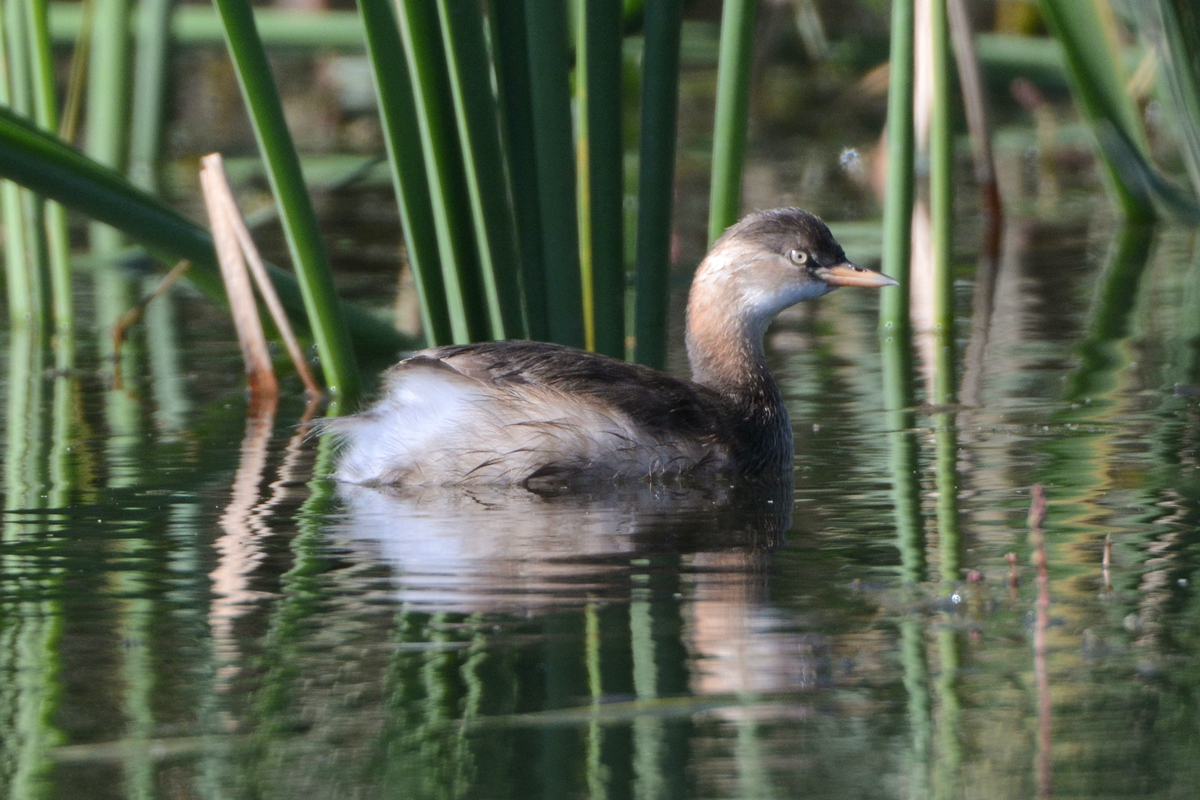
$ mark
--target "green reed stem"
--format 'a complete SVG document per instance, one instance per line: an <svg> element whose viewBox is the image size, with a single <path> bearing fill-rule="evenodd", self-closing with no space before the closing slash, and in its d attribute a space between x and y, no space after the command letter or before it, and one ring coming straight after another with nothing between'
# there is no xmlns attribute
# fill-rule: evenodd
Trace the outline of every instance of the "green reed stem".
<svg viewBox="0 0 1200 800"><path fill-rule="evenodd" d="M71 278L70 247L65 209L58 203L47 201L44 205L44 217L49 275L46 279L54 327L57 335L56 348L60 356L57 367L67 369L73 362L74 324ZM48 27L48 0L30 0L27 7L31 46L33 50L32 64L35 121L50 133L58 130L58 118L54 62Z"/></svg>
<svg viewBox="0 0 1200 800"><path fill-rule="evenodd" d="M622 8L611 0L582 0L576 47L576 89L580 247L588 348L620 359L625 357L625 276L623 215L624 183L622 107Z"/></svg>
<svg viewBox="0 0 1200 800"><path fill-rule="evenodd" d="M399 3L399 25L410 74L438 241L443 280L454 342L464 342L487 338L491 330L486 323L486 304L477 282L477 256L470 212L470 204L457 140L446 60L434 3Z"/></svg>
<svg viewBox="0 0 1200 800"><path fill-rule="evenodd" d="M34 309L26 238L26 227L20 186L5 180L0 187L0 202L5 233L4 241L6 286L10 324L16 326L18 322L33 322ZM5 13L0 14L0 65L9 65L17 60L11 52L10 44L11 36L20 36L20 29L12 31L13 26L20 18L14 19L10 13L11 3L5 3ZM12 85L15 81L14 70L8 70L6 75L0 76L0 104L11 107L13 103Z"/></svg>
<svg viewBox="0 0 1200 800"><path fill-rule="evenodd" d="M901 330L905 340L909 326L909 308L912 210L913 206L913 162L914 138L913 125L914 37L913 0L894 0L892 7L887 133L887 184L884 204L883 271L900 283L895 290L883 293L880 306L880 322L884 337Z"/></svg>
<svg viewBox="0 0 1200 800"><path fill-rule="evenodd" d="M952 120L952 68L948 14L945 0L934 0L931 4L931 51L933 90L930 135L930 208L933 243L933 333L935 350L934 369L934 403L951 404L956 399L954 279L954 136Z"/></svg>
<svg viewBox="0 0 1200 800"><path fill-rule="evenodd" d="M5 271L9 318L11 324L34 322L34 305L32 301L32 289L29 272L25 231L25 218L20 187L6 180L0 187L0 202L3 206L3 217L6 234L5 239Z"/></svg>
<svg viewBox="0 0 1200 800"><path fill-rule="evenodd" d="M85 152L99 163L122 172L126 161L128 118L130 46L129 27L130 0L93 0L94 14L90 43L86 107L87 113ZM111 253L121 247L121 235L111 227L93 223L90 229L91 246L96 252Z"/></svg>
<svg viewBox="0 0 1200 800"><path fill-rule="evenodd" d="M263 45L258 34L249 0L214 0L224 27L227 45L243 94L280 214L281 221L328 386L331 392L351 401L361 392L361 383L345 320L341 313L330 267L315 215L308 196L298 158L289 133Z"/></svg>
<svg viewBox="0 0 1200 800"><path fill-rule="evenodd" d="M585 348L595 351L595 314L593 254L591 179L589 118L588 97L589 92L588 69L589 54L587 45L588 27L586 0L572 0L569 6L570 26L574 30L575 68L573 78L573 107L575 111L575 147L577 204L581 289Z"/></svg>
<svg viewBox="0 0 1200 800"><path fill-rule="evenodd" d="M437 235L411 81L395 14L390 0L358 0L380 109L380 118L407 249L407 257L417 290L427 343L431 345L447 344L454 341L441 272Z"/></svg>
<svg viewBox="0 0 1200 800"><path fill-rule="evenodd" d="M116 227L170 263L187 258L193 266L188 279L217 302L224 302L224 294L210 234L155 198L131 185L123 176L97 163L8 110L0 106L0 177L11 179L40 194L79 211L99 221ZM358 352L389 357L413 345L390 325L348 304L343 310ZM299 333L309 332L300 290L294 276L270 266L272 280Z"/></svg>
<svg viewBox="0 0 1200 800"><path fill-rule="evenodd" d="M254 14L261 38L268 47L311 48L349 52L362 52L364 32L362 21L354 11L324 9L317 13L299 13L291 7L255 7ZM170 18L170 39L176 46L215 46L224 43L223 29L218 15L212 7L179 3ZM64 45L74 43L85 24L85 15L80 2L55 0L50 7L51 34L55 43ZM138 28L140 12L135 10L131 27Z"/></svg>
<svg viewBox="0 0 1200 800"><path fill-rule="evenodd" d="M715 241L725 229L737 221L740 212L743 166L748 124L751 70L757 0L725 0L723 5L717 85L710 196L709 243Z"/></svg>
<svg viewBox="0 0 1200 800"><path fill-rule="evenodd" d="M1161 52L1162 70L1176 120L1175 126L1194 194L1200 197L1200 125L1195 124L1200 118L1200 17L1193 0L1156 0L1143 5L1143 13L1151 18L1153 24L1143 27L1155 40Z"/></svg>
<svg viewBox="0 0 1200 800"><path fill-rule="evenodd" d="M489 7L493 27L505 146L511 179L520 255L521 280L528 333L531 339L544 340L550 338L550 325L546 297L545 276L546 272L537 173L529 50L525 19L526 0L494 0Z"/></svg>
<svg viewBox="0 0 1200 800"><path fill-rule="evenodd" d="M35 326L41 326L48 315L48 285L43 235L40 227L43 220L41 203L26 191L17 191L16 200L20 222L20 239L24 257L14 265L21 271L19 290L22 296L17 302L23 311L22 317ZM33 63L35 56L30 39L31 23L26 0L4 0L3 11L6 18L8 89L11 108L26 117L34 117Z"/></svg>
<svg viewBox="0 0 1200 800"><path fill-rule="evenodd" d="M453 102L480 265L492 339L524 338L525 328L522 314L514 217L504 166L497 105L491 82L491 63L486 41L485 20L479 3L465 3L454 0L438 0L438 11L449 70Z"/></svg>
<svg viewBox="0 0 1200 800"><path fill-rule="evenodd" d="M580 265L573 134L569 81L570 58L566 8L562 3L533 1L525 4L526 37L531 44L528 48L530 92L544 271L545 298L549 337L552 341L577 347L585 346Z"/></svg>
<svg viewBox="0 0 1200 800"><path fill-rule="evenodd" d="M23 318L39 329L50 316L50 278L44 231L44 210L42 201L24 190L16 192L20 221L20 241L24 251L22 260L17 262L16 269L24 270L18 290L23 296L17 303L24 311ZM33 23L28 4L25 0L6 0L3 11L7 17L7 63L10 82L8 88L13 110L27 117L36 117L36 95L34 81L38 72L36 46L31 40L33 36Z"/></svg>
<svg viewBox="0 0 1200 800"><path fill-rule="evenodd" d="M640 129L640 158L638 186L635 329L635 361L660 368L665 363L667 342L670 262L678 92L680 35L682 18L682 0L662 0L646 5L644 23L645 36Z"/></svg>
<svg viewBox="0 0 1200 800"><path fill-rule="evenodd" d="M136 66L134 77L129 173L132 183L152 193L157 190L167 87L170 74L169 65L169 27L174 0L143 0L139 5L136 21Z"/></svg>
<svg viewBox="0 0 1200 800"><path fill-rule="evenodd" d="M32 75L32 64L33 56L29 39L28 17L24 0L3 0L4 19L0 24L3 24L5 37L4 49L3 75L6 81L5 90L7 94L5 101L12 109L26 116L32 116L33 108Z"/></svg>
<svg viewBox="0 0 1200 800"><path fill-rule="evenodd" d="M1144 173L1149 167L1145 159L1148 147L1134 100L1127 90L1115 15L1110 4L1074 2L1070 0L1039 0L1038 5L1047 26L1062 45L1074 97L1096 133L1106 174L1118 205L1127 219L1133 222L1150 221L1155 215L1147 187L1140 181L1130 180L1131 172ZM1121 138L1127 147L1115 149L1108 139L1113 136Z"/></svg>

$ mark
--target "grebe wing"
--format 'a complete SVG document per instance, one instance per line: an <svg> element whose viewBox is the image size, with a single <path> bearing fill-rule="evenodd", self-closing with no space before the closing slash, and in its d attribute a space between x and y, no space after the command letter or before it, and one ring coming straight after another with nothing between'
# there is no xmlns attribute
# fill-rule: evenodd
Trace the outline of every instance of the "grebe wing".
<svg viewBox="0 0 1200 800"><path fill-rule="evenodd" d="M543 386L571 395L576 395L617 410L648 431L702 439L713 436L722 429L728 411L724 400L714 391L648 367L561 345L526 341L504 341L441 347L423 351L392 369L400 371L408 365L435 360L467 377L519 391L519 385Z"/></svg>
<svg viewBox="0 0 1200 800"><path fill-rule="evenodd" d="M349 483L415 485L524 483L528 486L590 478L650 477L702 469L721 469L733 447L720 433L728 415L719 396L704 388L637 365L553 345L520 342L454 346L422 351L390 369L377 403L354 416L328 422L327 429L342 439L336 478Z"/></svg>

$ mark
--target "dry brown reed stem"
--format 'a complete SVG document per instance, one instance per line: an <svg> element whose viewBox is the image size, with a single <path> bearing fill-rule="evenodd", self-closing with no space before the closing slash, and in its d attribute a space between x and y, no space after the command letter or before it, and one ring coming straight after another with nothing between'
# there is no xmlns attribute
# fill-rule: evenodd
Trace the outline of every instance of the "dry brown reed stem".
<svg viewBox="0 0 1200 800"><path fill-rule="evenodd" d="M988 119L986 97L965 0L947 0L948 19L968 127L976 180L979 188L986 221L983 248L976 271L971 335L965 356L965 368L961 383L960 400L966 405L979 405L979 385L995 301L994 297L1002 243L1003 211L991 141L991 131Z"/></svg>
<svg viewBox="0 0 1200 800"><path fill-rule="evenodd" d="M947 0L947 9L952 45L954 50L970 138L976 177L981 193L988 223L985 251L993 260L998 254L1003 213L990 137L991 132L987 116L987 109L981 74L965 0Z"/></svg>
<svg viewBox="0 0 1200 800"><path fill-rule="evenodd" d="M1037 598L1034 631L1034 668L1037 691L1039 714L1039 725L1037 743L1037 766L1038 798L1050 797L1052 771L1051 752L1051 707L1047 661L1047 650L1046 635L1048 623L1049 595L1049 583L1044 534L1041 527L1046 515L1046 498L1041 484L1034 484L1031 488L1031 503L1028 518L1031 545L1037 573Z"/></svg>
<svg viewBox="0 0 1200 800"><path fill-rule="evenodd" d="M313 397L320 395L321 390L309 368L302 349L267 273L264 263L234 197L220 154L214 153L205 157L202 161L206 169L211 170L215 177L222 201L228 211L228 218L244 257L244 262L248 266L265 304L273 319L308 394Z"/></svg>
<svg viewBox="0 0 1200 800"><path fill-rule="evenodd" d="M251 398L251 415L255 417L261 408L261 403L277 397L279 390L241 247L230 219L230 211L221 189L223 171L219 159L214 163L208 155L203 159L200 177L206 207L234 324L242 351Z"/></svg>

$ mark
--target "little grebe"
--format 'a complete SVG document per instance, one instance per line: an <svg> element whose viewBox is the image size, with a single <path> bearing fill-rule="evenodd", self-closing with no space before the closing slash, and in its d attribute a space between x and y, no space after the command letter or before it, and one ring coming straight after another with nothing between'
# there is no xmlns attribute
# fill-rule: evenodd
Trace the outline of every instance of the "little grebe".
<svg viewBox="0 0 1200 800"><path fill-rule="evenodd" d="M559 345L516 341L447 346L421 351L388 370L381 400L360 414L330 421L328 426L343 442L334 478L348 483L397 485L500 484L552 485L564 482L717 473L761 476L790 469L793 458L793 437L784 401L765 362L762 341L769 322L780 310L844 286L882 287L896 284L891 278L848 262L842 249L821 219L798 208L753 212L725 232L699 266L689 294L686 340L693 381L686 381L646 367Z"/></svg>

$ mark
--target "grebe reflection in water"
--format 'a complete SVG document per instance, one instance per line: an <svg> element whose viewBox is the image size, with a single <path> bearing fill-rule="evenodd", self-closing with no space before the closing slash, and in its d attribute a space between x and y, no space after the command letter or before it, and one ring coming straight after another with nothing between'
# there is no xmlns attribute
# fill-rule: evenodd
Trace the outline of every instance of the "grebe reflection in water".
<svg viewBox="0 0 1200 800"><path fill-rule="evenodd" d="M330 515L329 540L356 553L357 562L388 565L394 597L412 608L461 613L520 611L628 599L632 573L648 570L649 559L688 572L690 563L705 573L702 583L763 586L772 555L791 526L794 491L790 473L773 480L709 481L707 485L659 484L647 482L594 483L569 492L534 493L519 485L421 486L364 486L342 483L336 488L341 510Z"/></svg>
<svg viewBox="0 0 1200 800"><path fill-rule="evenodd" d="M380 401L362 413L328 422L328 428L343 440L335 477L342 482L381 485L519 484L531 487L588 481L714 474L753 476L778 474L791 468L793 457L792 431L783 399L765 362L762 340L769 322L784 308L844 286L881 287L896 284L888 276L853 265L821 219L798 208L754 212L726 231L698 267L688 299L687 346L693 381L683 380L646 367L558 345L511 341L441 347L419 352L388 370Z"/></svg>

